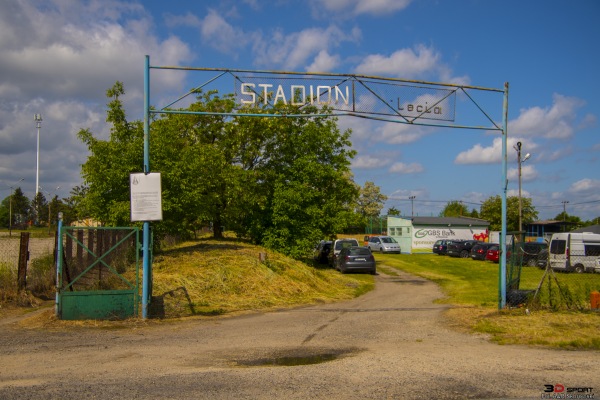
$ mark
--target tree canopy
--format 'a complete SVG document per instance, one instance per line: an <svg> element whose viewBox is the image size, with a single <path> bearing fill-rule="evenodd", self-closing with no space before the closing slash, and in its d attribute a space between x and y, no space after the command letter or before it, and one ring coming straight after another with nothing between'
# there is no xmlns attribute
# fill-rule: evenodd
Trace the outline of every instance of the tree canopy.
<svg viewBox="0 0 600 400"><path fill-rule="evenodd" d="M502 215L501 211L502 205L502 198L498 195L489 198L483 202L481 207L480 218L489 221L490 225L489 229L497 231L501 230L501 221ZM509 196L507 199L507 231L518 231L519 214L518 209L519 198L516 196ZM530 198L522 198L522 222L523 226L538 219L538 214L533 206Z"/></svg>
<svg viewBox="0 0 600 400"><path fill-rule="evenodd" d="M351 213L359 193L350 173L350 161L354 154L350 147L350 131L340 132L335 117L308 117L304 118L268 117L268 113L287 114L314 114L317 109L312 106L302 107L278 104L271 109L257 108L246 110L266 117L224 116L238 107L231 95L219 96L217 92L198 92L196 101L186 110L216 114L161 114L150 123L150 170L160 172L162 180L163 221L153 224L156 233L189 237L202 226L211 226L215 237L221 237L223 229L232 230L239 235L296 257L302 256L318 240L342 231L347 223L344 216ZM129 225L129 174L143 170L143 124L139 121L127 122L120 98L126 91L119 82L106 93L109 98L107 120L112 126L109 140L99 140L87 129L80 130L79 137L88 148L91 155L81 169L86 193L78 202L91 216L109 225Z"/></svg>

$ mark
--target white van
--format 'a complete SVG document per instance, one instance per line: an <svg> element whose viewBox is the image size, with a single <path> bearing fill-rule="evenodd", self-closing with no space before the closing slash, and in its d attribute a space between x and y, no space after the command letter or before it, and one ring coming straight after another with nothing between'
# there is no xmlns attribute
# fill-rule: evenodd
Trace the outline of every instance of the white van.
<svg viewBox="0 0 600 400"><path fill-rule="evenodd" d="M575 272L594 272L596 266L600 257L600 234L588 233L553 233L549 248L549 260L551 268L556 271Z"/></svg>

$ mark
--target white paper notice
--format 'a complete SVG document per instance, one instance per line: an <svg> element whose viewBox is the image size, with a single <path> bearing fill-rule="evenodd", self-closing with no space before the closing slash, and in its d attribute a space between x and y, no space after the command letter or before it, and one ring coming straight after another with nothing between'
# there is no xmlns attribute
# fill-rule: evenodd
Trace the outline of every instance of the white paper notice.
<svg viewBox="0 0 600 400"><path fill-rule="evenodd" d="M161 173L151 173L147 174L141 173L130 174L131 212L131 221L153 221L162 220Z"/></svg>

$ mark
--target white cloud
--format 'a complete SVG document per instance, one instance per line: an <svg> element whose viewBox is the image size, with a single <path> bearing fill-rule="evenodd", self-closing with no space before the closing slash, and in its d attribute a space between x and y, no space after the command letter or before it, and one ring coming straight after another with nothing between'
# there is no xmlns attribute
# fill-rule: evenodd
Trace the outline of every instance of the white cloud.
<svg viewBox="0 0 600 400"><path fill-rule="evenodd" d="M569 190L579 195L588 194L596 194L600 192L600 180L586 178L578 181L572 184Z"/></svg>
<svg viewBox="0 0 600 400"><path fill-rule="evenodd" d="M339 55L331 55L325 50L321 50L317 55L311 65L307 66L306 71L313 72L328 72L334 70L340 63L340 59Z"/></svg>
<svg viewBox="0 0 600 400"><path fill-rule="evenodd" d="M573 97L569 97L558 94L553 94L553 106L544 108L536 106L526 109L521 109L518 118L509 122L508 131L521 136L539 136L552 139L567 139L572 137L575 132L577 123L576 119L577 111L586 104L583 100ZM589 124L592 119L589 115L584 118Z"/></svg>
<svg viewBox="0 0 600 400"><path fill-rule="evenodd" d="M491 146L485 147L478 143L474 145L471 149L459 153L455 159L455 164L490 164L502 162L502 137L495 137ZM538 145L530 139L516 138L507 138L507 153L509 160L516 162L517 158L517 153L514 149L518 141L522 142L522 153L521 157L524 158L527 153L533 153L534 150L538 148Z"/></svg>
<svg viewBox="0 0 600 400"><path fill-rule="evenodd" d="M356 15L364 14L377 15L388 15L406 8L410 4L412 0L313 0L312 3L315 8L319 9L323 8L328 11L343 15L347 14Z"/></svg>
<svg viewBox="0 0 600 400"><path fill-rule="evenodd" d="M376 157L369 155L360 156L353 160L352 164L352 168L361 169L373 169L389 165L390 161L384 157Z"/></svg>
<svg viewBox="0 0 600 400"><path fill-rule="evenodd" d="M358 39L361 32L353 29L349 35L334 25L324 28L309 28L286 35L282 30L276 30L267 38L263 35L253 43L253 49L256 64L266 66L279 65L287 70L294 70L307 64L311 57L317 57L310 67L320 67L322 62L327 69L339 64L338 56L331 55L331 49L338 47L343 41L353 41Z"/></svg>
<svg viewBox="0 0 600 400"><path fill-rule="evenodd" d="M414 174L418 173L423 172L424 169L422 165L418 163L413 163L407 164L401 162L395 163L389 168L389 172L393 173L402 174Z"/></svg>
<svg viewBox="0 0 600 400"><path fill-rule="evenodd" d="M404 49L398 50L389 56L378 54L368 55L355 69L358 74L376 75L382 75L406 78L414 78L436 70L440 57L439 53L435 49L427 47L423 45L419 45L414 49Z"/></svg>
<svg viewBox="0 0 600 400"><path fill-rule="evenodd" d="M537 171L533 165L523 165L521 169L521 178L522 182L526 182L535 180L539 175ZM518 180L518 168L510 168L507 172L507 178L512 181L513 179L516 183Z"/></svg>

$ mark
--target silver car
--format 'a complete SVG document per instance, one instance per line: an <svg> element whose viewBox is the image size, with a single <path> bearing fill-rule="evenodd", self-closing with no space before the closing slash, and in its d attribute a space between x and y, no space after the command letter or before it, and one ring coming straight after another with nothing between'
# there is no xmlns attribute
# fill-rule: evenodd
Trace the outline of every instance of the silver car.
<svg viewBox="0 0 600 400"><path fill-rule="evenodd" d="M382 253L396 253L400 254L401 250L400 246L397 241L393 238L389 236L374 236L369 238L368 246L373 252L378 251Z"/></svg>

